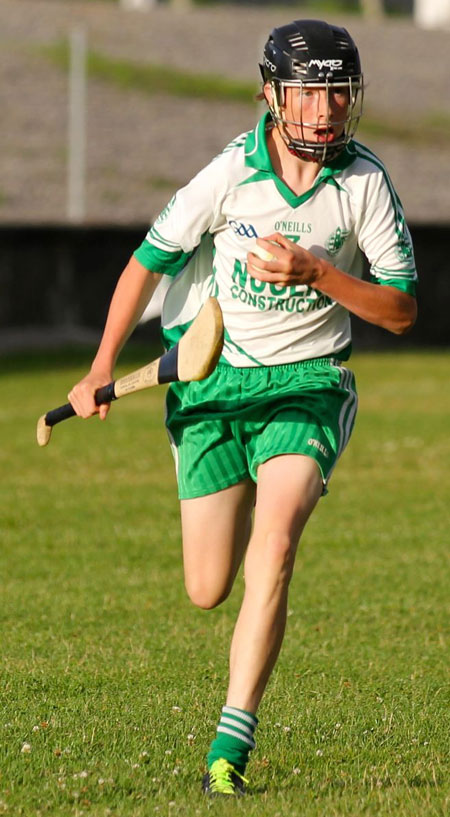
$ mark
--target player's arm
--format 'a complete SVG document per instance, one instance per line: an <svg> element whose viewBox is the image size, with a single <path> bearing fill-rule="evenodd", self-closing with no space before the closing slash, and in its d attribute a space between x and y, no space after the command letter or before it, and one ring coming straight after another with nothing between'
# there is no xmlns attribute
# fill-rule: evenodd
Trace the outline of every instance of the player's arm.
<svg viewBox="0 0 450 817"><path fill-rule="evenodd" d="M121 348L135 327L162 275L167 274L173 277L185 267L200 243L203 233L210 229L214 220L216 208L227 182L226 167L222 168L223 160L218 159L216 163L211 163L174 196L150 229L142 244L135 252L120 278L112 299L104 332L100 346L89 373L67 396L76 413L87 418L98 411L102 420L106 417L109 406L103 405L98 409L95 404L94 391L112 380L112 370Z"/></svg>
<svg viewBox="0 0 450 817"><path fill-rule="evenodd" d="M133 256L120 276L111 301L103 335L89 373L70 391L68 398L78 415L86 418L98 412L104 420L110 406L105 404L98 408L95 404L94 394L97 389L113 380L113 371L118 354L136 326L148 302L161 278L159 274L149 271Z"/></svg>
<svg viewBox="0 0 450 817"><path fill-rule="evenodd" d="M417 305L414 297L392 286L379 285L357 279L287 239L277 232L264 240L258 238L257 243L275 258L270 261L264 261L252 253L248 255L248 273L259 280L286 286L299 284L308 285L331 298L365 321L382 327L396 334L403 334L410 330L415 322L417 314Z"/></svg>

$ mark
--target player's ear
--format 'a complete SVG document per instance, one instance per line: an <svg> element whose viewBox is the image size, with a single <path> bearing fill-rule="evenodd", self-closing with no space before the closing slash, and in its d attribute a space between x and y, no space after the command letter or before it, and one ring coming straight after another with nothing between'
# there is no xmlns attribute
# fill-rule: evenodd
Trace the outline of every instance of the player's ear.
<svg viewBox="0 0 450 817"><path fill-rule="evenodd" d="M266 82L263 87L263 94L266 101L269 106L272 106L273 102L273 94L271 84L268 82Z"/></svg>

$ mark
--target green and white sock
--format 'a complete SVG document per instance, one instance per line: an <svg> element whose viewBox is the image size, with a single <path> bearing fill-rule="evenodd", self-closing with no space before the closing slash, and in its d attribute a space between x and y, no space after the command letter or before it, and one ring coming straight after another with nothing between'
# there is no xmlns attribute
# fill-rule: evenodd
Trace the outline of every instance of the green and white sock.
<svg viewBox="0 0 450 817"><path fill-rule="evenodd" d="M223 706L216 737L212 743L207 758L208 768L211 768L214 761L220 758L225 758L235 767L240 774L244 774L250 751L255 748L254 734L258 721L255 715L249 712L228 706Z"/></svg>

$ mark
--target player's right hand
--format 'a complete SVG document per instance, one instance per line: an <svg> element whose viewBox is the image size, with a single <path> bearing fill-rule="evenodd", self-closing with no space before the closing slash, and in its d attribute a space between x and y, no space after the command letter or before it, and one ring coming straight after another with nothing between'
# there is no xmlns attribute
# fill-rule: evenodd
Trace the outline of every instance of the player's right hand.
<svg viewBox="0 0 450 817"><path fill-rule="evenodd" d="M68 398L77 415L86 419L98 413L101 420L105 420L111 404L96 405L94 396L97 389L110 383L113 379L111 372L98 372L90 371L80 382L76 384L68 394Z"/></svg>

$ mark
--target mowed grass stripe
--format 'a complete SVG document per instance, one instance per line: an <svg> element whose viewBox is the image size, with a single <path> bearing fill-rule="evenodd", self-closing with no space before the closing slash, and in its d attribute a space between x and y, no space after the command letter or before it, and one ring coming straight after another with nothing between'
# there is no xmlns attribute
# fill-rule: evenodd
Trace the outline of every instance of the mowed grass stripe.
<svg viewBox="0 0 450 817"><path fill-rule="evenodd" d="M90 48L87 57L87 68L90 76L111 82L122 88L143 92L148 95L165 94L182 97L208 99L249 104L255 103L255 97L259 90L257 83L244 82L205 72L201 74L186 70L181 70L165 65L134 62L127 60L114 59ZM61 42L51 46L42 47L41 52L56 65L67 70L69 66L69 50L66 43Z"/></svg>
<svg viewBox="0 0 450 817"><path fill-rule="evenodd" d="M94 49L87 49L87 70L90 77L112 84L123 90L139 92L148 96L165 94L170 96L210 100L216 103L235 103L255 107L256 97L260 90L260 84L257 77L257 67L255 63L255 82L243 81L208 72L200 73L174 68L167 65L114 58ZM357 131L368 138L420 145L429 144L430 140L444 148L449 146L449 116L445 113L433 111L406 124L403 120L372 107L368 102ZM69 48L66 40L40 47L37 52L58 68L69 71Z"/></svg>
<svg viewBox="0 0 450 817"><path fill-rule="evenodd" d="M65 370L48 358L44 365L9 360L3 371L0 423L1 510L0 519L2 595L0 610L2 651L0 743L0 807L6 814L95 815L147 816L154 813L190 815L210 813L198 790L205 756L225 696L229 640L242 593L241 577L227 603L209 613L192 608L183 589L178 511L172 459L162 422L164 387L133 395L114 405L107 422L70 420L55 428L49 448L39 449L34 439L36 417L59 403L89 362L68 357ZM261 708L256 750L248 770L252 793L243 803L214 802L214 811L221 814L400 817L445 815L449 801L448 573L448 418L450 407L446 352L355 355L351 362L359 385L360 409L354 435L331 481L330 489L305 532L291 588L287 634L281 657Z"/></svg>

